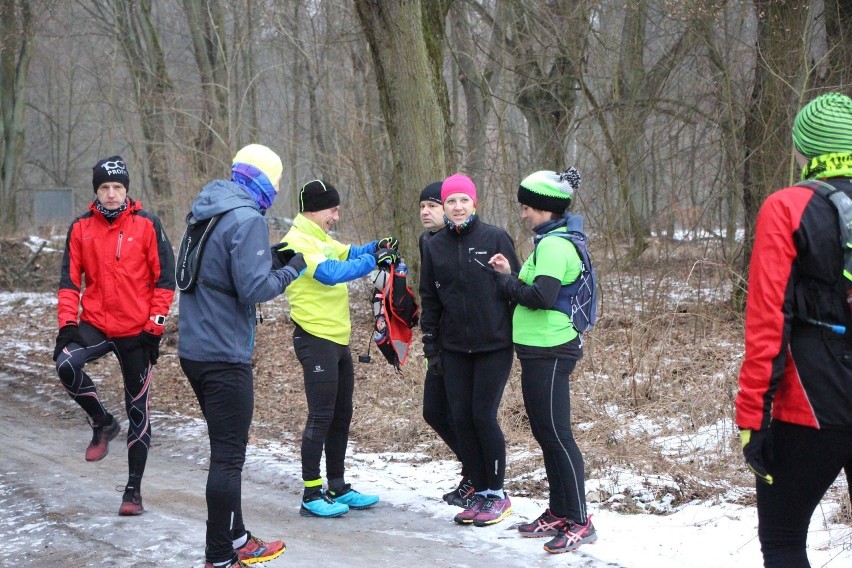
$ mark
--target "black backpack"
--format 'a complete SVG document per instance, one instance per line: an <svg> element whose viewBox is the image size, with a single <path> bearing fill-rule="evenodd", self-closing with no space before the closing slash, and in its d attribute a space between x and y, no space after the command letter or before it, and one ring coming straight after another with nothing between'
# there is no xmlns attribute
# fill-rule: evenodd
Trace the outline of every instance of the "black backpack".
<svg viewBox="0 0 852 568"><path fill-rule="evenodd" d="M184 293L191 293L199 281L198 275L205 246L209 236L221 216L217 215L202 221L191 222L192 217L190 213L187 217L187 225L180 242L175 269L175 276L177 288Z"/></svg>
<svg viewBox="0 0 852 568"><path fill-rule="evenodd" d="M588 249L586 236L582 231L570 230L566 232L554 232L537 235L534 240L535 248L544 238L555 236L563 238L571 242L577 251L582 264L581 272L575 281L561 287L555 304L552 309L559 311L568 315L575 329L581 334L585 333L595 325L597 317L597 278ZM535 249L532 255L535 263Z"/></svg>
<svg viewBox="0 0 852 568"><path fill-rule="evenodd" d="M843 252L843 275L845 283L846 293L845 302L852 308L852 199L843 192L826 182L812 179L801 182L795 185L810 189L817 195L832 205L838 214L838 226L840 238L840 245ZM808 323L831 330L832 332L852 338L852 330L839 323L819 321L810 315L804 312L804 300L798 302L799 310L798 317Z"/></svg>

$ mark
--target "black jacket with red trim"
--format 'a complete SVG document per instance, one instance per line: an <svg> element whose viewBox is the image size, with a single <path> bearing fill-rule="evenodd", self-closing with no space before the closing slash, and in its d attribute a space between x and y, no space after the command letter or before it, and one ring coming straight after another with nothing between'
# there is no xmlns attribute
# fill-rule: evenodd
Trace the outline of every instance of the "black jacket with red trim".
<svg viewBox="0 0 852 568"><path fill-rule="evenodd" d="M159 219L154 215L143 210L141 202L128 200L128 207L110 224L92 203L87 212L73 221L67 235L58 293L58 325L78 324L79 305L83 303L79 319L99 329L109 337L127 337L137 335L144 330L155 335L163 334L163 325L155 322L151 318L168 314L175 290L173 250Z"/></svg>
<svg viewBox="0 0 852 568"><path fill-rule="evenodd" d="M833 205L810 189L802 187L789 187L774 193L767 198L759 211L750 268L745 331L745 356L739 376L739 390L736 402L736 423L741 428L764 429L772 419L815 428L852 430L852 341L847 337L806 322L802 316L833 324L852 326L852 318L846 303L846 289L837 213ZM852 180L844 177L825 180L852 197Z"/></svg>

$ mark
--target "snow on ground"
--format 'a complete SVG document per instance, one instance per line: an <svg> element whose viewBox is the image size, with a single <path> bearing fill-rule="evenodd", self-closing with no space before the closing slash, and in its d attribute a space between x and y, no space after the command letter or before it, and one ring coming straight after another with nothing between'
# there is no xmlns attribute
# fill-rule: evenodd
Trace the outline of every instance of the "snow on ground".
<svg viewBox="0 0 852 568"><path fill-rule="evenodd" d="M664 488L670 481L663 475L652 477L614 469L604 478L587 480L587 492L612 495L602 503L590 503L589 508L599 535L598 543L581 547L580 552L549 557L542 549L543 539L521 539L513 529L516 524L537 517L547 505L546 501L512 496L514 514L499 525L482 529L472 527L465 537L480 542L486 548L491 542L515 549L520 557L549 558L548 564L614 566L635 568L760 566L762 562L756 535L757 519L754 507L734 504L740 496L732 493L713 501L697 501L674 507L664 491L658 500L650 494L644 501L640 492L650 484ZM431 460L415 453L361 453L354 447L349 450L347 479L362 491L378 493L384 502L435 518L449 520L456 511L439 500L440 495L454 486L458 478L458 465L452 462ZM852 526L829 523L838 505L824 500L813 516L809 536L808 553L812 567L838 568L852 566ZM262 441L248 450L247 468L254 477L298 481L301 473L297 447L269 441ZM207 461L206 431L203 421L192 418L158 416L158 428L180 438L188 467ZM720 451L713 446L719 438L714 429L726 427L715 425L688 438L661 435L651 442L681 454L685 445L694 453ZM0 315L56 301L50 294L0 293ZM615 512L620 498L627 493L643 503L642 510L666 514L627 514ZM657 428L647 417L637 416L634 424L624 427L644 431L653 437ZM7 339L7 347L26 351L32 349L32 342L20 337ZM444 533L428 535L439 543L458 537L458 531ZM192 440L198 441L196 452L192 450Z"/></svg>

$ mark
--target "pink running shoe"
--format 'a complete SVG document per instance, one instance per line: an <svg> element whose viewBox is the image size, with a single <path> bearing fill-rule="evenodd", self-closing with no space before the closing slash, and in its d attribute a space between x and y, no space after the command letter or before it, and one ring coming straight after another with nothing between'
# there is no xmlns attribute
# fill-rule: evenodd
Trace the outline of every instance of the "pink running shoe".
<svg viewBox="0 0 852 568"><path fill-rule="evenodd" d="M486 498L479 494L475 494L470 498L468 506L454 517L454 521L459 524L468 524L472 523L477 514L486 502Z"/></svg>
<svg viewBox="0 0 852 568"><path fill-rule="evenodd" d="M574 550L583 544L596 542L597 538L596 531L591 520L590 514L585 524L581 524L568 520L564 522L557 536L547 542L544 546L544 550L550 553L555 554L562 553Z"/></svg>
<svg viewBox="0 0 852 568"><path fill-rule="evenodd" d="M488 495L483 505L472 521L475 526L482 527L498 523L510 515L512 511L511 502L507 494L502 498L495 495Z"/></svg>
<svg viewBox="0 0 852 568"><path fill-rule="evenodd" d="M561 527L566 521L566 517L559 517L552 515L549 508L532 522L522 524L518 526L518 531L521 536L528 538L539 538L547 536L557 536Z"/></svg>

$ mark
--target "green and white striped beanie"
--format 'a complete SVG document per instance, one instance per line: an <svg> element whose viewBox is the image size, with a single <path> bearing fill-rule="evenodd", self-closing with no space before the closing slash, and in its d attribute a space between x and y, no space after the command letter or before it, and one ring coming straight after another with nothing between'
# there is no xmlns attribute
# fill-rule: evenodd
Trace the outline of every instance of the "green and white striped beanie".
<svg viewBox="0 0 852 568"><path fill-rule="evenodd" d="M806 105L796 116L793 127L792 135L795 148L808 159L823 155L837 153L852 153L852 98L839 93L826 93L816 98Z"/></svg>
<svg viewBox="0 0 852 568"><path fill-rule="evenodd" d="M538 171L528 176L520 183L517 196L519 203L535 209L562 214L570 204L576 190L580 187L581 177L579 171L573 166L563 172L547 171Z"/></svg>

